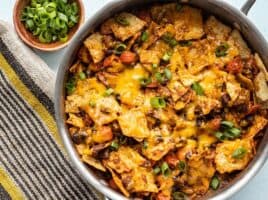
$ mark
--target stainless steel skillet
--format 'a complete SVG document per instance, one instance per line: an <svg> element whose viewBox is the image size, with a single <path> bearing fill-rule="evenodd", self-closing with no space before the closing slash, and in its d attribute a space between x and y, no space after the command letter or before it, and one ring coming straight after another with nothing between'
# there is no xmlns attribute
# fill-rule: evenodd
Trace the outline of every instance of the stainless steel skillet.
<svg viewBox="0 0 268 200"><path fill-rule="evenodd" d="M92 31L106 19L116 13L125 9L154 2L168 2L164 0L112 0L96 13L93 17L88 20L75 36L68 47L57 73L57 79L55 93L55 106L57 126L68 154L73 165L85 180L99 191L105 196L115 200L122 200L127 198L109 188L104 181L98 179L90 169L81 162L74 148L67 129L65 125L64 105L65 89L64 85L69 66L72 64L79 47L87 36ZM235 27L240 30L246 40L252 49L260 55L265 65L268 66L268 45L264 38L251 21L245 16L256 0L247 0L240 11L225 2L218 0L181 0L184 2L202 9L216 16L226 23ZM230 182L229 186L208 195L204 198L209 199L218 200L227 199L242 188L244 186L253 178L264 164L268 155L268 136L267 131L260 144L256 155L247 168L234 179Z"/></svg>

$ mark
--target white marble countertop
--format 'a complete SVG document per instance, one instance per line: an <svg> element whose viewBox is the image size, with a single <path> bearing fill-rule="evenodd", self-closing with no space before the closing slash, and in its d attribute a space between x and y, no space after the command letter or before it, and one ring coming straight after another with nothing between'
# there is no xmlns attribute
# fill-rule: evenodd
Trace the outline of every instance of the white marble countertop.
<svg viewBox="0 0 268 200"><path fill-rule="evenodd" d="M268 183L268 161L258 174L240 191L231 198L231 200L264 200L268 199L268 191L267 187ZM262 33L268 42L268 15L267 11L268 7L268 0L257 0L255 4L248 14L248 16L257 27ZM56 72L65 51L65 49L54 52L43 52L36 50L34 50L48 65L50 68ZM0 0L0 19L10 22L12 25L12 11L15 1L16 0ZM98 9L105 5L110 0L83 0L85 8L86 14L86 19L94 15ZM240 8L246 0L224 0L238 8Z"/></svg>

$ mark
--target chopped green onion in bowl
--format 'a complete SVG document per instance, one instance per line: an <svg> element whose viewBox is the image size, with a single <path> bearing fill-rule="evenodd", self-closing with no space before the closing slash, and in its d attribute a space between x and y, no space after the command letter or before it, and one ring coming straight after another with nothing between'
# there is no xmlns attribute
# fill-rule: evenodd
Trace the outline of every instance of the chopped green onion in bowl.
<svg viewBox="0 0 268 200"><path fill-rule="evenodd" d="M30 32L42 43L50 43L58 41L65 42L68 40L68 34L71 28L77 24L79 20L79 10L78 6L76 2L72 2L65 0L31 0L29 5L24 8L20 17L21 22L25 25L26 29Z"/></svg>

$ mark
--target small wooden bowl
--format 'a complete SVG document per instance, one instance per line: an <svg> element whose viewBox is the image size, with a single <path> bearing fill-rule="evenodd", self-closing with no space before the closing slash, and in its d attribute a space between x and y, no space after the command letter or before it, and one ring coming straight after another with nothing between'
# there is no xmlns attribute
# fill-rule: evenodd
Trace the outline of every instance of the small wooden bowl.
<svg viewBox="0 0 268 200"><path fill-rule="evenodd" d="M20 20L23 9L30 3L30 0L16 0L15 7L14 5L13 12L13 22L16 30L19 36L24 42L30 46L40 50L47 51L53 51L58 50L68 45L73 36L82 24L83 24L85 16L84 6L82 0L74 0L72 1L76 1L79 8L79 22L73 27L69 31L68 36L68 40L65 42L60 42L60 41L49 43L41 43L38 39L37 37L33 36L33 34L27 30L24 24Z"/></svg>

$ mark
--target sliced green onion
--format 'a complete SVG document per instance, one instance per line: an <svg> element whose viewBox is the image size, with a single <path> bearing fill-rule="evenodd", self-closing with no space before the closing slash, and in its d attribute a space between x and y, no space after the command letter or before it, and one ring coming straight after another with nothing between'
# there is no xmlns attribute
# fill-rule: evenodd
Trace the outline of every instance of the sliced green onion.
<svg viewBox="0 0 268 200"><path fill-rule="evenodd" d="M160 167L157 167L153 169L154 174L156 174L156 175L160 173L161 171Z"/></svg>
<svg viewBox="0 0 268 200"><path fill-rule="evenodd" d="M218 138L220 140L226 140L224 139L232 140L236 138L240 137L241 133L241 130L238 128L234 127L234 124L232 122L228 121L221 121L220 131L219 131L214 134L216 138Z"/></svg>
<svg viewBox="0 0 268 200"><path fill-rule="evenodd" d="M173 200L186 200L187 198L187 197L183 192L177 191L172 193Z"/></svg>
<svg viewBox="0 0 268 200"><path fill-rule="evenodd" d="M191 46L192 45L192 41L188 40L183 40L185 41L179 41L179 45L184 47L187 46Z"/></svg>
<svg viewBox="0 0 268 200"><path fill-rule="evenodd" d="M172 78L172 74L170 70L166 68L164 70L165 77L169 80Z"/></svg>
<svg viewBox="0 0 268 200"><path fill-rule="evenodd" d="M124 51L125 51L127 46L126 45L122 43L118 43L115 47L114 52L115 50L115 54L120 54Z"/></svg>
<svg viewBox="0 0 268 200"><path fill-rule="evenodd" d="M158 64L154 63L153 65L152 63L152 68L155 69L158 67Z"/></svg>
<svg viewBox="0 0 268 200"><path fill-rule="evenodd" d="M145 87L152 82L151 78L150 77L148 78L142 78L138 81L140 81L140 85L143 87Z"/></svg>
<svg viewBox="0 0 268 200"><path fill-rule="evenodd" d="M38 37L41 42L44 43L48 43L52 41L52 36L50 32L44 31L40 33L39 37Z"/></svg>
<svg viewBox="0 0 268 200"><path fill-rule="evenodd" d="M169 165L165 162L163 162L161 166L161 172L164 176L168 176L170 174L170 170Z"/></svg>
<svg viewBox="0 0 268 200"><path fill-rule="evenodd" d="M175 47L178 43L174 38L171 33L168 32L164 34L161 38L164 42L168 44L172 47Z"/></svg>
<svg viewBox="0 0 268 200"><path fill-rule="evenodd" d="M82 80L86 79L86 74L84 72L80 72L79 74L79 78Z"/></svg>
<svg viewBox="0 0 268 200"><path fill-rule="evenodd" d="M66 35L62 37L59 37L60 41L65 42L68 40L68 35Z"/></svg>
<svg viewBox="0 0 268 200"><path fill-rule="evenodd" d="M89 102L90 107L94 107L93 108L96 106L96 102L92 101Z"/></svg>
<svg viewBox="0 0 268 200"><path fill-rule="evenodd" d="M229 132L233 134L232 135L236 138L240 136L241 132L241 130L237 128L234 127L234 128L229 129Z"/></svg>
<svg viewBox="0 0 268 200"><path fill-rule="evenodd" d="M171 53L170 52L166 52L163 56L162 59L163 61L168 62L169 61L171 57Z"/></svg>
<svg viewBox="0 0 268 200"><path fill-rule="evenodd" d="M158 97L154 97L150 99L150 103L153 108L158 108L156 109L161 108L165 108L166 106L166 102L164 98Z"/></svg>
<svg viewBox="0 0 268 200"><path fill-rule="evenodd" d="M213 190L217 190L218 189L220 185L220 181L217 176L215 176L211 179L210 186Z"/></svg>
<svg viewBox="0 0 268 200"><path fill-rule="evenodd" d="M144 42L148 40L149 36L148 32L146 31L144 31L141 36L141 41Z"/></svg>
<svg viewBox="0 0 268 200"><path fill-rule="evenodd" d="M227 50L229 49L229 45L226 43L224 43L222 44L215 49L215 53L216 57L223 57L227 55Z"/></svg>
<svg viewBox="0 0 268 200"><path fill-rule="evenodd" d="M196 94L201 96L204 95L204 91L202 87L198 82L194 82L192 85L192 89L196 92Z"/></svg>
<svg viewBox="0 0 268 200"><path fill-rule="evenodd" d="M186 168L186 163L183 161L179 161L178 166L178 168L181 172L185 172Z"/></svg>
<svg viewBox="0 0 268 200"><path fill-rule="evenodd" d="M34 26L34 21L30 19L28 20L26 20L26 26L28 29L33 30Z"/></svg>
<svg viewBox="0 0 268 200"><path fill-rule="evenodd" d="M108 88L104 93L105 98L106 97L111 95L114 91L112 88Z"/></svg>
<svg viewBox="0 0 268 200"><path fill-rule="evenodd" d="M228 128L232 128L234 125L232 122L228 121L221 121L221 126Z"/></svg>
<svg viewBox="0 0 268 200"><path fill-rule="evenodd" d="M79 19L78 11L78 7L76 2L68 3L68 0L31 0L29 5L24 8L21 16L21 20L25 25L26 28L43 43L48 43L53 42L58 40L64 42L68 41L68 36L69 28L73 27L74 25L78 23L78 17Z"/></svg>
<svg viewBox="0 0 268 200"><path fill-rule="evenodd" d="M236 149L232 154L232 158L238 159L242 159L247 153L247 149L244 148L244 147L240 147Z"/></svg>
<svg viewBox="0 0 268 200"><path fill-rule="evenodd" d="M114 16L116 17L114 18L116 22L120 25L124 26L128 26L130 24L128 20L123 16L119 15L116 15L118 16Z"/></svg>
<svg viewBox="0 0 268 200"><path fill-rule="evenodd" d="M47 14L47 16L51 19L56 17L57 15L56 11L53 11Z"/></svg>
<svg viewBox="0 0 268 200"><path fill-rule="evenodd" d="M111 143L111 145L110 146L112 150L118 150L119 146L118 142L115 140Z"/></svg>
<svg viewBox="0 0 268 200"><path fill-rule="evenodd" d="M215 137L220 140L221 140L221 141L225 139L225 137L223 133L218 131L214 133Z"/></svg>
<svg viewBox="0 0 268 200"><path fill-rule="evenodd" d="M59 12L58 15L59 19L65 22L68 22L68 17L64 14Z"/></svg>
<svg viewBox="0 0 268 200"><path fill-rule="evenodd" d="M67 89L67 93L70 94L72 94L74 92L76 85L76 81L74 77L72 79L71 77L65 85L66 89Z"/></svg>
<svg viewBox="0 0 268 200"><path fill-rule="evenodd" d="M162 73L158 72L156 72L155 75L156 80L160 83L164 83L165 81L165 79Z"/></svg>
<svg viewBox="0 0 268 200"><path fill-rule="evenodd" d="M33 35L35 36L40 34L41 33L41 29L38 27L37 29L33 31Z"/></svg>
<svg viewBox="0 0 268 200"><path fill-rule="evenodd" d="M143 142L143 149L147 149L148 147L148 143L145 139Z"/></svg>

